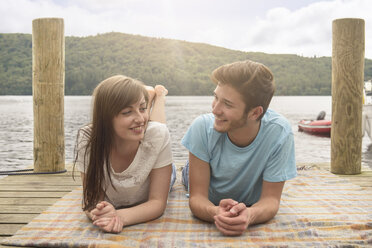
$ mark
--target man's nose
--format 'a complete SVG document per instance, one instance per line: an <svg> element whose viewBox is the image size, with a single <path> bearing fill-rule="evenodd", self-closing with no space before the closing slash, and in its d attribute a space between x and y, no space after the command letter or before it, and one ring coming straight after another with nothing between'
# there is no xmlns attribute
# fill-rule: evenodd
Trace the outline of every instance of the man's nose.
<svg viewBox="0 0 372 248"><path fill-rule="evenodd" d="M212 113L216 115L220 115L221 114L221 110L220 103L218 101L214 101L212 105Z"/></svg>

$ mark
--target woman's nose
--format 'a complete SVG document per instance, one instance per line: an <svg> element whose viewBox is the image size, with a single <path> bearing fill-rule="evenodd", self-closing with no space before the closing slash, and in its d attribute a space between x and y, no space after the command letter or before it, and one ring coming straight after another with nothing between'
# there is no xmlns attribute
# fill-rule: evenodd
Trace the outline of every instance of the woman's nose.
<svg viewBox="0 0 372 248"><path fill-rule="evenodd" d="M136 114L135 119L136 122L139 123L143 123L145 121L145 117L144 114L138 111Z"/></svg>

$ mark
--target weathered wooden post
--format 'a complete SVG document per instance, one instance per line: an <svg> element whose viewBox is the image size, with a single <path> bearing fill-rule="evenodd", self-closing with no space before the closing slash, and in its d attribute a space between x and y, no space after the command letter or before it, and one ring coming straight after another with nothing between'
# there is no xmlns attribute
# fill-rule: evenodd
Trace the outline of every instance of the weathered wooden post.
<svg viewBox="0 0 372 248"><path fill-rule="evenodd" d="M362 132L362 104L364 73L365 23L363 19L338 19L333 21L332 64L332 117L331 140L331 172L337 174L357 174L361 173Z"/></svg>
<svg viewBox="0 0 372 248"><path fill-rule="evenodd" d="M65 167L64 119L64 92L65 52L64 23L63 19L57 18L43 18L33 20L32 25L32 60L33 82L33 100L34 122L34 172L54 172L63 171Z"/></svg>

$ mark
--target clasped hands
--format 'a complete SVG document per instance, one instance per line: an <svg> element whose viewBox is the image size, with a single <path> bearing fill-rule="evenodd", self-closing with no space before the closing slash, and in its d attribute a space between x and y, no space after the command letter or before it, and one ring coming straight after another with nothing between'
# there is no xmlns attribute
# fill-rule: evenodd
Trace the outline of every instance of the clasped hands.
<svg viewBox="0 0 372 248"><path fill-rule="evenodd" d="M100 229L106 232L116 233L120 233L122 231L124 224L122 220L118 215L116 210L113 205L105 201L101 201L103 202L98 203L94 209L90 211L91 217L94 225L98 226Z"/></svg>
<svg viewBox="0 0 372 248"><path fill-rule="evenodd" d="M247 228L250 223L250 211L244 203L239 203L231 199L224 199L220 201L217 213L214 217L216 227L225 235L232 236L237 236L243 234ZM91 217L94 225L98 226L102 230L106 232L119 233L123 230L124 223L122 219L118 216L117 211L112 204L105 201L102 201L96 205L96 208L90 211Z"/></svg>
<svg viewBox="0 0 372 248"><path fill-rule="evenodd" d="M237 236L243 234L246 229L250 223L250 209L246 207L245 203L239 203L231 199L224 199L220 201L217 213L214 217L216 227L225 235L232 236Z"/></svg>

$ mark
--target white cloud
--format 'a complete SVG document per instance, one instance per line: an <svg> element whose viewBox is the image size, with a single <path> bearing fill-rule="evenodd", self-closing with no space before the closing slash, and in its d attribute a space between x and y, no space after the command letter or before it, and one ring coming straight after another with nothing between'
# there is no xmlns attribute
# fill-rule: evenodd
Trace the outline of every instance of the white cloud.
<svg viewBox="0 0 372 248"><path fill-rule="evenodd" d="M371 46L372 42L372 8L368 0L327 0L322 1L310 0L300 2L314 2L298 8L299 2L266 0L262 1L240 0L230 0L228 5L224 0L163 0L157 1L137 0L7 0L1 0L0 5L0 33L32 33L32 19L43 17L60 17L65 19L65 35L84 36L114 31L148 36L168 38L207 43L238 50L272 53L288 53L309 56L331 56L332 42L332 23L333 19L351 17L364 19L366 30L366 58L372 58ZM297 6L288 6L289 2ZM286 6L279 4L286 2Z"/></svg>
<svg viewBox="0 0 372 248"><path fill-rule="evenodd" d="M293 53L306 56L331 56L332 52L332 21L339 18L361 18L365 20L365 30L366 44L365 53L367 58L372 58L372 50L368 48L368 44L372 44L372 29L371 4L366 0L343 1L339 0L338 1L314 3L306 7L293 11L282 8L271 9L264 18L262 18L256 22L254 27L246 32L244 37L238 45L244 50L251 51L264 51L270 53Z"/></svg>

